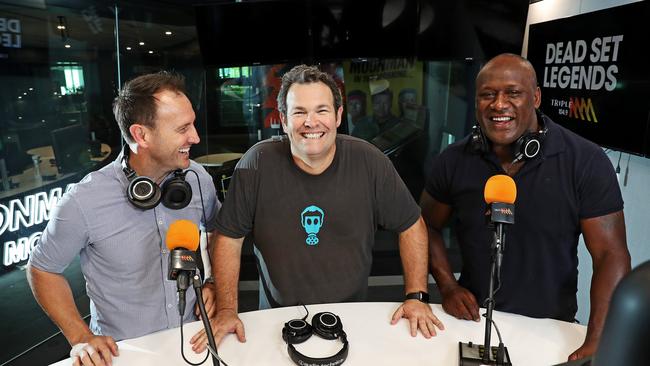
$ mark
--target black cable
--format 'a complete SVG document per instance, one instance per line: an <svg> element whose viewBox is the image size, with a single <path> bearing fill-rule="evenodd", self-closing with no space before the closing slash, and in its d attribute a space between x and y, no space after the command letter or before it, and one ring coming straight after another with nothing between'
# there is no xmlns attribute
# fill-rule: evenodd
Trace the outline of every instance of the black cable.
<svg viewBox="0 0 650 366"><path fill-rule="evenodd" d="M624 176L623 186L627 186L629 170L629 166L630 162L631 154L628 154L628 157L626 169Z"/></svg>
<svg viewBox="0 0 650 366"><path fill-rule="evenodd" d="M194 173L197 179L197 183L198 185L200 198L202 210L203 219L204 225L208 226L207 225L206 211L205 209L201 186L200 179L197 172L191 169L188 169L187 172L191 172Z"/></svg>
<svg viewBox="0 0 650 366"><path fill-rule="evenodd" d="M620 174L620 164L622 153L622 151L620 151L619 154L619 156L617 164L615 171L617 175Z"/></svg>
<svg viewBox="0 0 650 366"><path fill-rule="evenodd" d="M499 330L494 320L490 319L491 324L493 325L497 333L499 340L500 343L503 343L501 335ZM487 319L487 313L486 315L485 313L481 315Z"/></svg>
<svg viewBox="0 0 650 366"><path fill-rule="evenodd" d="M309 310L307 309L306 305L301 302L299 302L298 305L302 305L304 308L306 312L306 314L302 319L303 321L307 321L306 320L309 314Z"/></svg>
<svg viewBox="0 0 650 366"><path fill-rule="evenodd" d="M205 207L203 198L201 185L199 176L197 172L191 169L188 169L187 172L191 172L194 173L197 179L202 210L203 219L204 227L208 226ZM210 265L212 264L211 259L209 247L208 247L206 251L206 252ZM206 241L207 239L207 232L206 234ZM209 246L209 243L205 243L208 244Z"/></svg>
<svg viewBox="0 0 650 366"><path fill-rule="evenodd" d="M183 325L183 315L181 315L180 318L180 323L181 343L181 353L182 357L186 363L191 364L189 365L197 366L201 365L206 362L209 356L210 356L210 352L206 352L206 357L199 363L193 363L188 360L184 354L184 346Z"/></svg>
<svg viewBox="0 0 650 366"><path fill-rule="evenodd" d="M218 353L208 344L206 346L210 354L213 356L225 366L229 366L228 365L223 359L219 357Z"/></svg>

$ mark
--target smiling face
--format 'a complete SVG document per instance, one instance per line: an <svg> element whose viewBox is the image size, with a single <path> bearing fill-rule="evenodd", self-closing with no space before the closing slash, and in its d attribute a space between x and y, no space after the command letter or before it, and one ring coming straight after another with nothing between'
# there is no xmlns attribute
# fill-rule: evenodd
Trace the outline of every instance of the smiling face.
<svg viewBox="0 0 650 366"><path fill-rule="evenodd" d="M322 82L304 83L306 84L294 83L288 90L286 102L287 115L281 114L283 130L287 134L291 144L291 151L297 164L304 169L306 165L311 166L333 160L335 149L336 129L341 124L342 107L335 109L333 96L329 87Z"/></svg>
<svg viewBox="0 0 650 366"><path fill-rule="evenodd" d="M178 169L185 169L189 167L189 152L191 145L199 143L200 139L194 126L195 114L188 98L182 93L166 90L155 93L156 103L155 128L143 127L149 130L150 137L147 143L147 149L153 163L161 173L172 171Z"/></svg>
<svg viewBox="0 0 650 366"><path fill-rule="evenodd" d="M534 69L525 61L515 55L500 55L489 61L479 73L476 80L476 111L477 119L484 133L496 149L510 145L527 131L535 131L538 127L535 109L539 107L541 100L541 93L536 84Z"/></svg>

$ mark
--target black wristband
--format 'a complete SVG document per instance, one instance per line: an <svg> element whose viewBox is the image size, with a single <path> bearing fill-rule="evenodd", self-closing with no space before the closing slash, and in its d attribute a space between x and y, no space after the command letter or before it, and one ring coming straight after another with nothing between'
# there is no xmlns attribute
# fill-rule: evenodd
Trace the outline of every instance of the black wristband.
<svg viewBox="0 0 650 366"><path fill-rule="evenodd" d="M420 301L424 303L429 303L429 294L425 292L420 291L418 292L409 293L405 296L405 300L411 299L415 299Z"/></svg>

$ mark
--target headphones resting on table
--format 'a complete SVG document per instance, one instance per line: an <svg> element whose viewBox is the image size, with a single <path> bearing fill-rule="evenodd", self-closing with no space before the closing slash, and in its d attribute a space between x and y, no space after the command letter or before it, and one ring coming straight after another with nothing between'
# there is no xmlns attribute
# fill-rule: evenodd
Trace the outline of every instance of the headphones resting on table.
<svg viewBox="0 0 650 366"><path fill-rule="evenodd" d="M346 360L348 353L348 345L347 336L343 329L340 318L336 315L330 312L322 312L314 315L312 319L312 325L308 324L305 320L307 316L302 319L294 319L284 324L282 331L282 337L287 343L288 354L293 361L298 365L319 365L323 366L332 365L340 365ZM311 337L314 333L324 339L331 340L340 339L343 345L342 349L334 355L328 357L318 358L309 357L296 350L294 344L302 343Z"/></svg>
<svg viewBox="0 0 650 366"><path fill-rule="evenodd" d="M128 161L130 149L126 143L123 150L122 165L122 170L129 181L129 185L127 189L127 197L130 203L136 207L145 210L154 208L161 202L166 207L172 209L180 209L184 208L190 203L192 196L192 190L190 184L184 180L186 173L180 169L173 171L173 177L165 181L161 189L151 178L143 176L138 176L134 170L129 165Z"/></svg>
<svg viewBox="0 0 650 366"><path fill-rule="evenodd" d="M536 110L537 118L540 130L532 132L528 131L521 136L511 144L511 149L513 153L513 163L517 162L524 159L531 159L538 155L541 150L543 141L548 130L545 123L544 116L540 111ZM473 126L470 138L470 143L473 151L482 154L488 153L491 149L491 143L482 130L478 123Z"/></svg>

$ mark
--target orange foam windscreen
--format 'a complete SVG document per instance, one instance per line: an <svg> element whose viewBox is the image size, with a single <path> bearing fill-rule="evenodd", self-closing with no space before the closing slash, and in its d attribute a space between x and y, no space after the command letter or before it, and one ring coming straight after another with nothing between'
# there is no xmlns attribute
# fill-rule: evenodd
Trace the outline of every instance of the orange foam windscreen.
<svg viewBox="0 0 650 366"><path fill-rule="evenodd" d="M516 185L513 179L507 175L496 175L489 178L485 185L484 194L485 203L490 204L495 202L511 204L515 203L517 192Z"/></svg>
<svg viewBox="0 0 650 366"><path fill-rule="evenodd" d="M198 226L189 220L176 220L170 225L166 235L166 245L169 250L172 250L181 247L193 251L197 249L199 245L199 231Z"/></svg>

